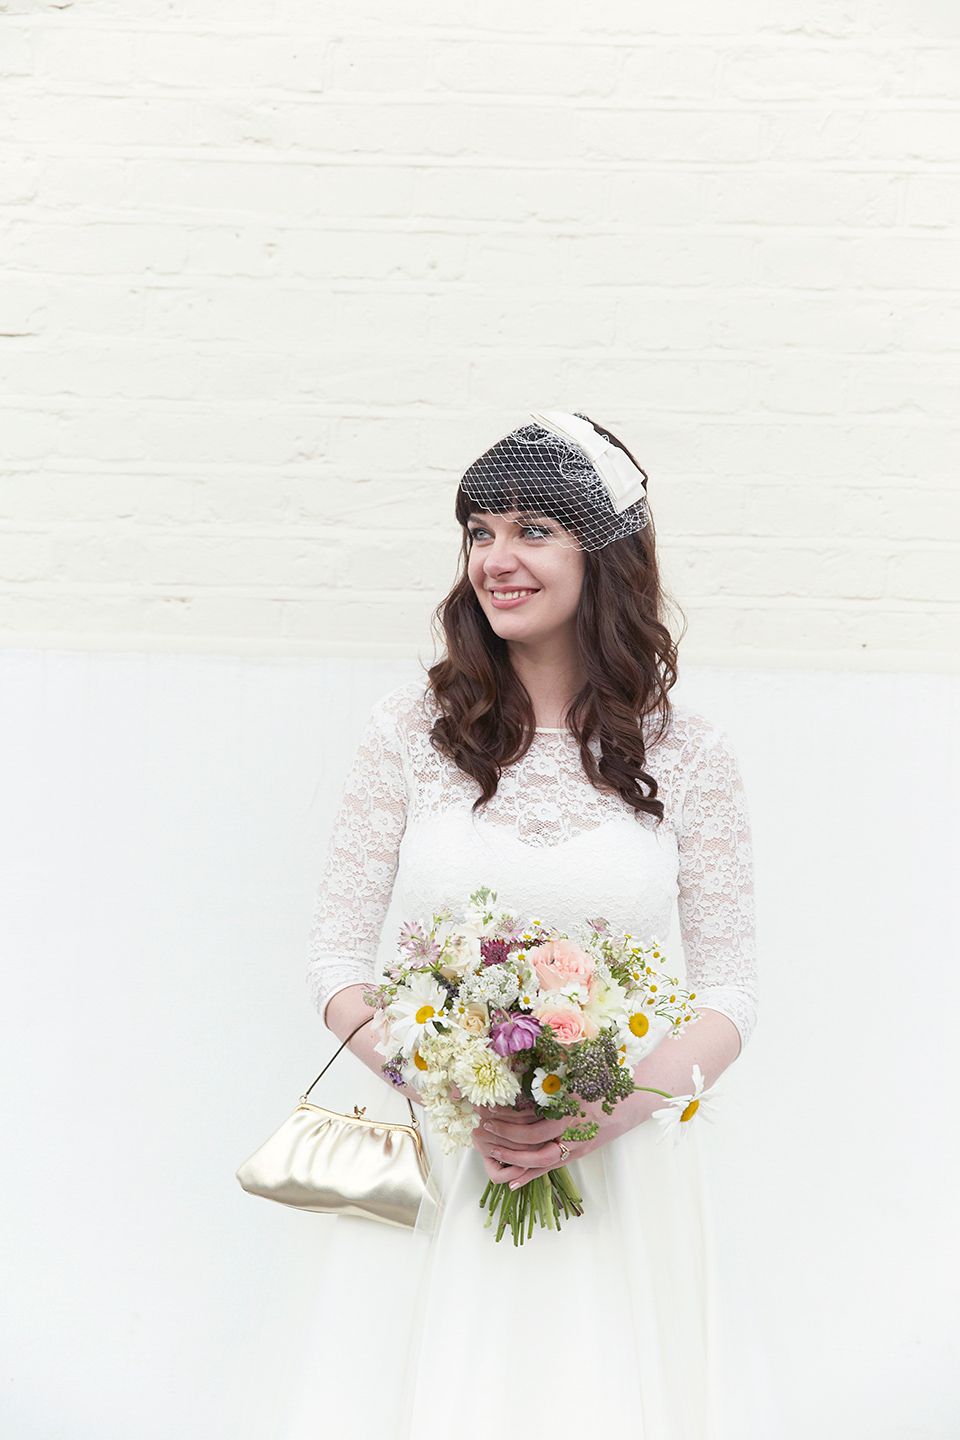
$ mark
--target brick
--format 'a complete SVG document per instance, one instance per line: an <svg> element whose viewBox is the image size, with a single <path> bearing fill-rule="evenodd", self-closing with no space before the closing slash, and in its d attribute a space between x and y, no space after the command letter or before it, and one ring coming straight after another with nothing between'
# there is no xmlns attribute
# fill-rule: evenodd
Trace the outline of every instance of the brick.
<svg viewBox="0 0 960 1440"><path fill-rule="evenodd" d="M6 463L29 459L42 459L60 441L64 428L64 418L59 414L40 409L28 409L13 403L8 399L0 411L0 457Z"/></svg>
<svg viewBox="0 0 960 1440"><path fill-rule="evenodd" d="M137 64L135 32L130 29L79 22L76 17L68 17L64 25L38 27L35 33L35 70L45 78L54 79L57 85L71 84L128 86L137 76L148 76L151 69Z"/></svg>
<svg viewBox="0 0 960 1440"><path fill-rule="evenodd" d="M180 227L169 225L158 227L133 223L119 224L96 223L79 226L66 222L33 224L17 222L10 226L4 250L9 264L18 269L47 271L56 274L129 274L140 277L145 273L174 274L183 270L188 254L188 233Z"/></svg>
<svg viewBox="0 0 960 1440"><path fill-rule="evenodd" d="M246 161L199 159L195 161L142 159L130 169L128 203L142 217L153 212L165 217L184 211L205 216L225 211L241 215L256 215L260 221L269 216L310 215L317 211L321 194L321 178L315 167L301 164L278 164L263 157L252 156Z"/></svg>
<svg viewBox="0 0 960 1440"><path fill-rule="evenodd" d="M28 530L4 530L0 535L0 582L4 583L29 581L48 578L53 571L55 548L49 535Z"/></svg>
<svg viewBox="0 0 960 1440"><path fill-rule="evenodd" d="M335 39L330 48L329 69L331 96L342 92L389 93L411 95L437 89L436 65L433 61L428 44L421 37L413 38L394 33L390 37L357 35Z"/></svg>
<svg viewBox="0 0 960 1440"><path fill-rule="evenodd" d="M960 360L949 363L942 357L928 361L884 357L876 359L865 358L853 369L847 390L850 413L894 415L900 412L954 421L960 409Z"/></svg>
<svg viewBox="0 0 960 1440"><path fill-rule="evenodd" d="M926 297L905 307L905 311L901 318L901 346L906 351L957 352L960 347L960 300L947 299L938 295L934 301Z"/></svg>
<svg viewBox="0 0 960 1440"><path fill-rule="evenodd" d="M745 171L725 171L703 176L702 188L703 219L714 224L762 225L766 229L789 228L890 226L897 221L904 180L898 176L876 172L860 173L852 166L842 171L815 169L798 173L792 170L779 170L769 164ZM917 177L909 177L908 185Z"/></svg>
<svg viewBox="0 0 960 1440"><path fill-rule="evenodd" d="M38 193L39 175L39 164L36 159L14 156L0 157L0 202L12 205L23 205L35 199Z"/></svg>
<svg viewBox="0 0 960 1440"><path fill-rule="evenodd" d="M492 216L509 225L575 222L592 227L602 215L606 224L693 225L701 220L700 176L663 167L624 167L613 172L581 163L558 174L554 168L537 170L480 162L465 166L422 166L410 172L415 184L413 195L399 210L419 217L481 221L489 226ZM354 173L356 184L366 184L367 167Z"/></svg>
<svg viewBox="0 0 960 1440"><path fill-rule="evenodd" d="M331 44L320 35L257 33L243 34L170 31L165 28L151 30L137 38L136 61L138 72L149 77L151 85L215 93L219 90L255 90L313 94L323 92Z"/></svg>
<svg viewBox="0 0 960 1440"><path fill-rule="evenodd" d="M467 46L457 40L435 42L429 48L428 57L432 88L457 94L476 92L488 94L573 97L609 95L613 88L619 60L617 49L611 46L550 43L549 34L521 44L515 39L499 42L475 41Z"/></svg>
<svg viewBox="0 0 960 1440"><path fill-rule="evenodd" d="M47 315L47 295L44 289L8 280L0 282L0 337L19 337L39 334L45 326Z"/></svg>
<svg viewBox="0 0 960 1440"><path fill-rule="evenodd" d="M121 158L91 159L72 156L68 159L46 157L39 168L38 199L43 206L55 214L58 209L77 207L87 211L119 210L129 203L127 184L129 167Z"/></svg>
<svg viewBox="0 0 960 1440"><path fill-rule="evenodd" d="M464 274L469 250L468 237L443 233L441 226L435 229L407 232L392 230L364 231L361 244L354 230L289 229L281 246L279 259L283 275L310 280L325 277L341 280L414 280L436 282L458 279Z"/></svg>
<svg viewBox="0 0 960 1440"><path fill-rule="evenodd" d="M3 42L0 46L0 77L5 79L30 75L34 70L36 63L36 49L34 35L25 27L17 27L8 23L4 25Z"/></svg>
<svg viewBox="0 0 960 1440"><path fill-rule="evenodd" d="M887 302L855 296L838 303L838 298L819 294L769 291L723 298L718 304L714 324L715 342L720 348L750 351L765 350L773 354L792 348L834 355L885 352L897 346L904 318Z"/></svg>
<svg viewBox="0 0 960 1440"><path fill-rule="evenodd" d="M51 284L48 289L50 324L56 328L59 335L129 335L144 329L145 291L137 286L94 279L88 279L81 282Z"/></svg>
<svg viewBox="0 0 960 1440"><path fill-rule="evenodd" d="M187 341L234 340L256 345L273 345L286 349L300 344L322 342L326 336L340 332L343 300L329 291L279 285L276 281L267 285L243 283L233 276L230 281L211 285L194 284L189 290L177 284L145 286L141 294L144 330L148 335L165 337L182 343Z"/></svg>
<svg viewBox="0 0 960 1440"><path fill-rule="evenodd" d="M772 101L778 105L792 100L883 97L892 93L904 64L894 50L879 46L858 46L854 40L842 47L819 37L814 43L786 44L769 43L741 48L733 46L724 57L722 65L722 87L724 93L741 99Z"/></svg>
<svg viewBox="0 0 960 1440"><path fill-rule="evenodd" d="M906 182L906 195L904 207L904 220L907 225L943 228L956 228L960 223L960 175L950 173L941 175L920 173L908 176Z"/></svg>
<svg viewBox="0 0 960 1440"><path fill-rule="evenodd" d="M681 595L748 597L797 597L834 600L875 598L884 594L889 557L881 550L871 551L850 544L840 547L817 544L783 543L694 544L689 538L680 549L669 539L663 546Z"/></svg>
<svg viewBox="0 0 960 1440"><path fill-rule="evenodd" d="M921 49L914 53L909 87L906 92L924 98L936 97L960 99L960 47L940 43L935 49Z"/></svg>
<svg viewBox="0 0 960 1440"><path fill-rule="evenodd" d="M684 99L705 99L718 94L722 60L717 47L694 43L680 44L650 43L641 46L633 43L631 38L619 46L620 72L616 93L632 103L641 103L644 98Z"/></svg>
<svg viewBox="0 0 960 1440"><path fill-rule="evenodd" d="M960 544L947 549L938 547L935 551L927 548L908 551L895 556L890 563L889 593L897 597L922 602L932 601L960 602Z"/></svg>

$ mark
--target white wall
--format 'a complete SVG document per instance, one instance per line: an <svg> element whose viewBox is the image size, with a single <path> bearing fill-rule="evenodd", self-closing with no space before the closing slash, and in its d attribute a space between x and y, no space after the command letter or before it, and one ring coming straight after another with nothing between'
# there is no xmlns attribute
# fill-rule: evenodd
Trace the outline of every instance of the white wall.
<svg viewBox="0 0 960 1440"><path fill-rule="evenodd" d="M445 0L233 0L6 0L0 9L0 67L7 112L0 144L0 190L9 223L0 241L0 459L0 636L7 644L326 651L374 644L416 648L451 569L451 483L476 452L533 407L583 408L621 431L646 465L671 579L691 619L690 648L702 661L931 670L955 666L960 632L960 511L955 490L958 359L960 19L947 0L594 0Z"/></svg>
<svg viewBox="0 0 960 1440"><path fill-rule="evenodd" d="M6 652L0 661L0 889L6 994L1 1042L4 1154L0 1432L16 1440L265 1440L325 1238L326 1222L245 1197L232 1172L291 1106L328 1048L303 986L305 935L325 831L358 726L373 698L411 674L410 662ZM725 1121L711 1135L721 1233L752 1289L797 1440L954 1440L960 1420L960 1346L953 1305L960 1273L953 1025L960 998L955 961L959 687L956 678L699 669L687 674L684 697L728 726L741 755L756 826L763 962L762 1025L732 1074ZM366 1078L343 1070L330 1099L351 1104Z"/></svg>

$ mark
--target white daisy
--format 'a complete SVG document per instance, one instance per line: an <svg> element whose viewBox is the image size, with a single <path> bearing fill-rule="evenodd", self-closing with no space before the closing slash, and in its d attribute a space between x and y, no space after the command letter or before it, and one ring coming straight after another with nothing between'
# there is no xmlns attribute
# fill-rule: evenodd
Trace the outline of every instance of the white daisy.
<svg viewBox="0 0 960 1440"><path fill-rule="evenodd" d="M622 1056L621 1063L628 1063L631 1068L652 1051L671 1027L668 1022L659 1018L636 1000L615 1016L617 1046Z"/></svg>
<svg viewBox="0 0 960 1440"><path fill-rule="evenodd" d="M715 1117L717 1095L722 1093L719 1082L705 1091L702 1073L698 1066L694 1065L692 1075L694 1086L694 1093L672 1097L664 1107L653 1112L652 1118L658 1121L661 1131L658 1141L669 1135L675 1144L682 1137L686 1126L698 1112L712 1122Z"/></svg>
<svg viewBox="0 0 960 1440"><path fill-rule="evenodd" d="M551 1069L539 1067L535 1070L531 1085L531 1093L536 1103L543 1107L548 1107L552 1104L562 1087L563 1079L566 1073L566 1067L561 1065Z"/></svg>
<svg viewBox="0 0 960 1440"><path fill-rule="evenodd" d="M448 992L438 984L431 973L413 974L387 1010L390 1022L391 1037L395 1043L399 1044L405 1056L410 1056L424 1032L435 1032L438 1025L444 1022L444 1007L448 999Z"/></svg>

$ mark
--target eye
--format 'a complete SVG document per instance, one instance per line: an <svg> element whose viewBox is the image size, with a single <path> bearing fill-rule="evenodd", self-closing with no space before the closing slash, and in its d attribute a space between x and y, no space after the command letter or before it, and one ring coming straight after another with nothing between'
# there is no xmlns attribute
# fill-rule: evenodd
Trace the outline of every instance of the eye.
<svg viewBox="0 0 960 1440"><path fill-rule="evenodd" d="M471 543L476 543L483 540L491 538L491 532L484 527L477 525L468 527L468 533Z"/></svg>
<svg viewBox="0 0 960 1440"><path fill-rule="evenodd" d="M549 526L531 524L523 527L523 533L525 538L530 539L538 539L551 538L553 534L552 530Z"/></svg>

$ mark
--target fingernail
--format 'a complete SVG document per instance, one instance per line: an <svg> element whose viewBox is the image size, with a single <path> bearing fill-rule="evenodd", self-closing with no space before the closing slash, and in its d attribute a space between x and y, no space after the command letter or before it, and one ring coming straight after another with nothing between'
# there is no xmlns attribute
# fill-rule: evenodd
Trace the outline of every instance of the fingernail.
<svg viewBox="0 0 960 1440"><path fill-rule="evenodd" d="M488 1122L484 1122L482 1127L485 1131L492 1132L493 1126Z"/></svg>
<svg viewBox="0 0 960 1440"><path fill-rule="evenodd" d="M516 1181L509 1182L509 1187L511 1191L515 1191L519 1187L521 1182L514 1180Z"/></svg>
<svg viewBox="0 0 960 1440"><path fill-rule="evenodd" d="M502 1152L495 1150L491 1152L493 1158L499 1161L502 1160Z"/></svg>

